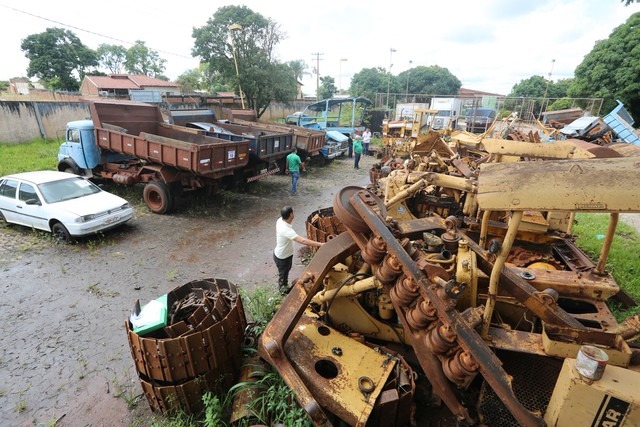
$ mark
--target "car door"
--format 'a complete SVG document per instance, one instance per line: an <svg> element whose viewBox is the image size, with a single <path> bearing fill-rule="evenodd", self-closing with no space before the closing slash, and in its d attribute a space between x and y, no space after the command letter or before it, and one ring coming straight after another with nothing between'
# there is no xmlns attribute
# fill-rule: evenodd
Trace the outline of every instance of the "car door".
<svg viewBox="0 0 640 427"><path fill-rule="evenodd" d="M19 182L18 195L16 202L16 218L18 222L24 225L47 231L49 231L48 220L48 216L46 212L47 207L42 205L42 200L37 193L35 185L25 182Z"/></svg>
<svg viewBox="0 0 640 427"><path fill-rule="evenodd" d="M17 195L18 181L11 179L5 179L0 184L0 210L2 214L7 222L16 222L17 199L16 198Z"/></svg>

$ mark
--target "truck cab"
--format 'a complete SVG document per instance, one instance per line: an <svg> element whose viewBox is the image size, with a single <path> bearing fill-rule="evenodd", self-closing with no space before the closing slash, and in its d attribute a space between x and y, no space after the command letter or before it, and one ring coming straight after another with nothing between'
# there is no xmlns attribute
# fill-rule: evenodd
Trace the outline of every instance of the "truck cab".
<svg viewBox="0 0 640 427"><path fill-rule="evenodd" d="M103 152L95 141L95 129L92 120L84 120L72 121L68 123L65 132L65 140L60 146L58 154L58 165L57 169L61 171L90 177L93 176L92 170L102 164L104 159L109 162L126 160L132 157L117 153L109 152Z"/></svg>
<svg viewBox="0 0 640 427"><path fill-rule="evenodd" d="M457 98L436 98L431 99L431 110L438 110L433 120L432 129L439 130L449 128L455 130L457 126L458 118L461 112L461 100Z"/></svg>

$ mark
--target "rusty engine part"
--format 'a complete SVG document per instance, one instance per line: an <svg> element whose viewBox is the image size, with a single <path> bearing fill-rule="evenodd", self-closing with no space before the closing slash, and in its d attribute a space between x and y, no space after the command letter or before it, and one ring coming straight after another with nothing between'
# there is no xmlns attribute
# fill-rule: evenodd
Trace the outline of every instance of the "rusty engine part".
<svg viewBox="0 0 640 427"><path fill-rule="evenodd" d="M203 409L202 396L208 390L221 396L235 383L240 371L241 351L246 323L245 313L236 286L227 280L210 278L190 282L174 289L167 294L168 318L166 326L142 336L134 332L130 320L125 322L131 352L144 393L152 410L167 413L180 409L188 413L197 413Z"/></svg>
<svg viewBox="0 0 640 427"><path fill-rule="evenodd" d="M376 415L382 399L375 396L363 406L352 406L339 396L362 404L357 378L347 375L364 364L381 379L384 365L367 355L359 355L357 364L351 360L360 344L371 347L383 345L405 358L417 376L416 388L430 391L433 406L440 402L459 424L483 423L491 426L544 425L559 418L546 413L547 408L562 406L552 400L556 381L583 344L595 344L608 354L612 372L624 370L624 380L609 390L637 413L640 394L630 386L640 380L640 369L627 342L640 333L636 318L619 325L604 302L620 290L616 283L604 270L619 211L640 211L640 200L632 191L639 182L632 159L590 159L501 164L480 162L479 172L468 174L445 159L452 166L446 178L419 165L391 173L371 191L349 186L335 195L333 212L347 230L320 248L261 337L259 353L278 370L317 426L345 421L350 425L400 425L391 420L383 422ZM611 221L598 262L594 263L574 245L569 232L574 211L610 211ZM425 191L453 198L457 204L451 208L433 203L423 211L416 211L408 200ZM334 342L340 342L339 356L332 352ZM573 150L569 156L586 152ZM582 179L593 185L577 184Z"/></svg>

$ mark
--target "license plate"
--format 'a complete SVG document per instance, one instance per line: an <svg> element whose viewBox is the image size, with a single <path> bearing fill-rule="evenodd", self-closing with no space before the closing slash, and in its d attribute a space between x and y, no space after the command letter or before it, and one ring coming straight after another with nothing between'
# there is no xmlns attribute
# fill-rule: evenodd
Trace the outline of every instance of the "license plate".
<svg viewBox="0 0 640 427"><path fill-rule="evenodd" d="M103 222L106 224L111 224L117 222L119 220L119 216L115 216L108 218Z"/></svg>

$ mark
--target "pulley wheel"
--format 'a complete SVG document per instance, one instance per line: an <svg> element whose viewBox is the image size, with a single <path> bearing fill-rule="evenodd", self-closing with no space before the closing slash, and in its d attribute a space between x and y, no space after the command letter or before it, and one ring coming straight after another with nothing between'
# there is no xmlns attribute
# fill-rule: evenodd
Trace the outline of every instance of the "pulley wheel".
<svg viewBox="0 0 640 427"><path fill-rule="evenodd" d="M361 187L355 186L347 186L340 190L334 197L333 206L334 212L337 217L345 226L353 231L363 233L369 231L369 227L355 209L351 202L351 198L359 191L365 191L367 198L370 198L380 214L384 219L386 216L386 209L382 200L369 191Z"/></svg>

